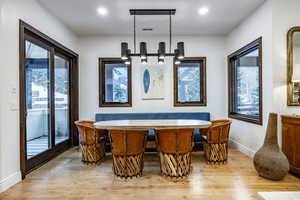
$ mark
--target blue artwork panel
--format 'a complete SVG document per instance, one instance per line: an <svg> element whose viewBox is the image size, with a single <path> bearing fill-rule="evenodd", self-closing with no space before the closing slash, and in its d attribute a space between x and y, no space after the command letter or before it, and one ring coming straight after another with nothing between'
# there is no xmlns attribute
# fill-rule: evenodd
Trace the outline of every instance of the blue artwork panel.
<svg viewBox="0 0 300 200"><path fill-rule="evenodd" d="M144 91L146 93L148 93L150 86L150 74L147 68L144 72L143 77Z"/></svg>

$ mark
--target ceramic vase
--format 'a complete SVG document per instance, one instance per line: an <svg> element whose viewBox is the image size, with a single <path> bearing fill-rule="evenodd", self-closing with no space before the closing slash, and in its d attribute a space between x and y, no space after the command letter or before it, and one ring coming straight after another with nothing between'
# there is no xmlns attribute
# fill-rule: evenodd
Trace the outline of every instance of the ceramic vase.
<svg viewBox="0 0 300 200"><path fill-rule="evenodd" d="M256 170L260 176L268 179L275 180L280 180L284 178L288 172L289 168L289 163L286 157L280 149L279 144L278 146L277 131L277 118L278 118L276 113L270 113L269 116L268 126L266 132L266 134L263 146L257 151L254 157L254 165Z"/></svg>

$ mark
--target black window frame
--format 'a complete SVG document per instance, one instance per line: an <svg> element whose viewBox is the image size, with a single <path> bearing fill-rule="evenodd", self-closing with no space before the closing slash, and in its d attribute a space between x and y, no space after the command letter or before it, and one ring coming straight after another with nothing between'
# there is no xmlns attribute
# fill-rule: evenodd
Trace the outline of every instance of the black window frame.
<svg viewBox="0 0 300 200"><path fill-rule="evenodd" d="M262 93L263 89L262 72L262 36L254 41L248 44L235 52L228 56L228 116L231 118L256 124L261 125L263 125L263 97ZM236 105L237 107L236 100L237 93L236 90L236 67L235 63L237 59L241 57L254 51L256 50L260 51L259 52L258 60L259 72L259 115L260 116L256 117L249 115L241 114L236 112Z"/></svg>
<svg viewBox="0 0 300 200"><path fill-rule="evenodd" d="M174 58L173 65L173 70L174 78L173 76L174 84L174 98L173 96L174 101L174 105L175 107L194 106L207 106L207 102L206 75L206 64L207 58L205 57L186 57L180 62L195 62L195 61L199 62L200 66L200 101L186 102L179 102L178 99L178 67L180 67L180 65L176 65L175 63L175 59Z"/></svg>
<svg viewBox="0 0 300 200"><path fill-rule="evenodd" d="M121 58L99 58L99 107L132 107L132 80L131 76L132 70L131 64L127 65L126 64L128 71L127 69L128 75L128 101L126 102L106 102L105 99L105 64L108 63L124 63Z"/></svg>

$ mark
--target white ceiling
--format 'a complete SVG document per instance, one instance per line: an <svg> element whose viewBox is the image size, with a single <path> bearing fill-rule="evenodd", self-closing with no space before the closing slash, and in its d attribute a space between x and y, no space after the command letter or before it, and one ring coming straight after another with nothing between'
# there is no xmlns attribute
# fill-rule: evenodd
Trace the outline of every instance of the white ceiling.
<svg viewBox="0 0 300 200"><path fill-rule="evenodd" d="M133 17L129 15L129 9L169 9L174 8L177 10L176 14L173 18L173 33L177 35L224 35L228 33L266 0L38 0L42 5L78 35L82 36L93 35L128 35L133 33ZM141 33L141 29L149 27L155 29L150 33L143 33L148 34L168 34L168 27L169 20L168 16L137 16L137 31ZM107 16L99 16L97 12L97 7L106 7L109 12ZM210 10L208 14L204 16L198 15L198 9L203 6L207 6Z"/></svg>

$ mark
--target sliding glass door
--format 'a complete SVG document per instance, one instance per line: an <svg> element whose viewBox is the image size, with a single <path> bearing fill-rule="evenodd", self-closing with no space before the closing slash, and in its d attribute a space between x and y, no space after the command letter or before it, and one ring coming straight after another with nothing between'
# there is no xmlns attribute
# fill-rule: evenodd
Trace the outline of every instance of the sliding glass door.
<svg viewBox="0 0 300 200"><path fill-rule="evenodd" d="M26 87L26 142L27 154L26 156L28 160L51 148L50 119L50 109L51 103L50 94L50 66L51 48L36 41L32 38L28 37L25 43L25 51Z"/></svg>
<svg viewBox="0 0 300 200"><path fill-rule="evenodd" d="M70 138L70 134L69 107L69 70L70 64L69 59L61 55L55 55L55 72L54 70L55 78L54 82L55 92L54 94L55 98L55 144L58 144L67 140Z"/></svg>
<svg viewBox="0 0 300 200"><path fill-rule="evenodd" d="M25 23L21 22L20 37L20 123L21 151L20 150L22 178L31 171L72 146L78 144L77 130L73 122L78 119L78 83L77 54L59 44Z"/></svg>
<svg viewBox="0 0 300 200"><path fill-rule="evenodd" d="M55 51L55 49L40 41L33 37L26 35L25 46L25 77L26 115L25 119L26 125L26 167L30 169L43 162L48 159L49 152L56 150L57 146L68 146L70 143L70 123L69 94L70 83L69 79L70 75L70 59L66 56Z"/></svg>

